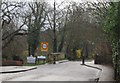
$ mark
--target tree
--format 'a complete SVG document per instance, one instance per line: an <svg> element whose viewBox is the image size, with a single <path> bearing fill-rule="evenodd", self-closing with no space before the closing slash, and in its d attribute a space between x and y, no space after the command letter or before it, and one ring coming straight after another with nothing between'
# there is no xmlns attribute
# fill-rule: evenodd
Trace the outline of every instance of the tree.
<svg viewBox="0 0 120 83"><path fill-rule="evenodd" d="M45 3L35 2L33 3L28 3L29 7L30 7L31 13L27 13L29 14L27 19L28 19L27 23L28 31L28 43L29 55L33 55L34 56L36 48L39 46L40 38L40 31L41 29L44 25L44 23L46 19L46 18Z"/></svg>
<svg viewBox="0 0 120 83"><path fill-rule="evenodd" d="M13 2L5 2L3 1L1 5L1 24L2 28L1 29L2 33L1 37L2 35L1 39L2 37L2 58L5 59L3 58L8 59L12 59L13 57L13 56L17 55L21 57L23 56L21 56L23 52L24 51L25 51L27 46L26 43L26 38L27 32L25 31L27 31L25 27L27 26L25 26L26 22L26 18L21 19L21 18L23 15L25 3L19 2L21 3Z"/></svg>
<svg viewBox="0 0 120 83"><path fill-rule="evenodd" d="M119 41L118 46L118 62L117 62L119 65L120 61L120 50L119 52L120 48L120 2L119 0L118 9L118 19L119 17L118 23L119 29L118 27L119 30L118 35L119 33L119 38L118 43ZM119 80L120 74L120 64L118 67L118 74L119 72L118 77L118 82L120 82L120 78Z"/></svg>
<svg viewBox="0 0 120 83"><path fill-rule="evenodd" d="M29 53L33 55L34 55L35 51L38 46L40 39L40 33L39 35L41 28L42 27L44 26L44 22L46 17L45 7L45 3L36 3L38 2L32 3L24 3L8 2L3 2L2 5L2 11L1 15L2 19L2 41L3 41L2 45L4 45L1 47L5 48L9 46L8 45L12 42L15 37L20 35L24 37L24 35L27 35L28 39L28 41L29 45L28 45L30 48Z"/></svg>
<svg viewBox="0 0 120 83"><path fill-rule="evenodd" d="M66 19L70 16L68 14L69 6L67 6L61 9L61 8L58 7L60 6L64 6L61 4L65 3L63 2L59 5L60 4L56 5L55 1L54 3L54 7L52 8L53 7L49 7L49 11L47 15L48 22L49 26L48 29L52 31L51 35L50 36L52 40L51 40L53 43L52 42L53 46L53 52L61 52L64 46L65 36L66 28L67 20L69 19ZM52 35L54 36L51 36Z"/></svg>
<svg viewBox="0 0 120 83"><path fill-rule="evenodd" d="M101 26L97 24L99 23L94 23L100 20L95 19L97 18L93 16L93 13L97 12L93 9L96 9L91 7L93 7L91 3L72 3L71 10L71 14L69 19L70 19L67 25L67 29L68 27L69 29L66 40L67 44L66 51L69 52L70 52L71 49L76 48L76 49L79 48L84 48L86 46L85 43L88 44L87 47L88 51L92 49L92 47L91 49L93 42L94 44L95 46L95 43L100 42L101 42L105 41L105 37L104 37L102 28L98 28Z"/></svg>
<svg viewBox="0 0 120 83"><path fill-rule="evenodd" d="M24 33L25 29L24 31L23 27L26 21L26 19L24 19L22 24L16 25L17 22L20 22L15 20L20 18L19 17L18 14L19 16L20 12L18 10L24 6L24 3L16 3L6 2L2 2L1 7L1 16L2 22L1 20L2 28L2 48L3 50L6 46L7 47L8 44L13 40L15 36L19 35L23 35L23 34L19 32L23 31Z"/></svg>
<svg viewBox="0 0 120 83"><path fill-rule="evenodd" d="M120 25L119 20L119 7L120 3L116 2L115 4L115 2L111 2L109 7L108 8L108 12L106 17L104 21L104 25L102 26L104 26L104 30L106 34L108 40L111 44L112 48L112 51L113 55L112 53L113 58L113 62L115 71L115 80L118 81L120 76L119 72L120 73L119 59L120 61L119 54L119 23Z"/></svg>

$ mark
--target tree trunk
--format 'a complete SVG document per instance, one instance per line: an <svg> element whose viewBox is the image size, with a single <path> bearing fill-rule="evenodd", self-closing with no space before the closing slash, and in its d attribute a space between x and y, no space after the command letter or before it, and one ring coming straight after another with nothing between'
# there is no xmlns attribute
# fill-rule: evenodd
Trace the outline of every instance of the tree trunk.
<svg viewBox="0 0 120 83"><path fill-rule="evenodd" d="M28 56L32 55L30 53L30 44L28 42Z"/></svg>
<svg viewBox="0 0 120 83"><path fill-rule="evenodd" d="M65 36L65 29L64 29L61 40L60 44L58 48L58 52L61 52L63 48L64 44Z"/></svg>
<svg viewBox="0 0 120 83"><path fill-rule="evenodd" d="M60 44L58 48L58 52L61 52L63 48L64 42L64 38L63 36Z"/></svg>

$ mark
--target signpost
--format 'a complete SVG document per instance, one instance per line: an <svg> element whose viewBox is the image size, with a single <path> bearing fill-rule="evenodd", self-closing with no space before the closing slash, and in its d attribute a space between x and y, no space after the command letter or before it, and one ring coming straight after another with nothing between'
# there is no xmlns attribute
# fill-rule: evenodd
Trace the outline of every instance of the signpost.
<svg viewBox="0 0 120 83"><path fill-rule="evenodd" d="M42 56L37 56L37 61L39 62L41 59L45 64L46 58L46 56L40 55Z"/></svg>
<svg viewBox="0 0 120 83"><path fill-rule="evenodd" d="M30 57L27 57L27 63L35 63L36 58L31 55Z"/></svg>
<svg viewBox="0 0 120 83"><path fill-rule="evenodd" d="M40 47L41 51L48 51L48 42L41 42Z"/></svg>

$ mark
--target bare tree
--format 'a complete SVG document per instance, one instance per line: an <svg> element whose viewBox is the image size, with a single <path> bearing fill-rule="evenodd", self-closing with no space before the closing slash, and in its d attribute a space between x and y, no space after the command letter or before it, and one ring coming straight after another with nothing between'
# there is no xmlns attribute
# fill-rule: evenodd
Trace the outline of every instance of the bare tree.
<svg viewBox="0 0 120 83"><path fill-rule="evenodd" d="M47 15L48 22L49 26L48 28L53 31L52 32L50 35L51 38L53 43L52 42L53 46L53 52L61 52L64 46L65 37L66 29L67 21L69 17L68 13L69 7L69 5L62 8L63 9L59 8L62 4L63 5L64 2L63 1L60 5L55 3L54 1L54 8L49 7L50 9Z"/></svg>
<svg viewBox="0 0 120 83"><path fill-rule="evenodd" d="M2 22L1 20L2 28L2 42L3 40L2 48L4 48L13 40L15 36L19 35L23 35L19 32L22 31L24 31L24 29L22 28L24 25L26 21L26 19L24 19L24 21L21 25L17 26L15 26L15 18L19 18L18 17L17 15L20 13L16 12L25 5L22 3L16 3L6 2L2 2L1 7L1 14Z"/></svg>
<svg viewBox="0 0 120 83"><path fill-rule="evenodd" d="M44 25L44 23L46 19L46 13L45 8L46 10L45 6L46 4L45 3L36 2L32 3L28 3L29 7L31 11L31 13L28 13L27 23L28 31L28 44L29 48L28 46L29 50L29 56L30 54L34 56L35 51L38 46L39 46L40 38L40 31L41 29Z"/></svg>
<svg viewBox="0 0 120 83"><path fill-rule="evenodd" d="M105 18L101 16L104 16L106 13L106 11L102 5L106 5L105 7L109 5L110 4L104 3L98 3L99 5L98 7L97 3L85 2L87 3L74 3L76 2L72 3L71 10L71 15L69 19L70 19L67 25L67 29L68 27L69 29L66 40L67 44L66 42L67 47L66 48L66 52L70 52L71 50L72 49L77 48L75 49L80 48L84 48L82 47L86 45L83 44L85 43L89 44L87 46L93 45L91 44L97 42L102 42L106 41L104 36L103 31L100 24L102 20L101 17L103 18ZM99 15L97 14L96 13L96 12L100 14ZM95 4L95 6L92 5ZM96 8L97 6L98 8ZM99 8L99 10L97 9ZM82 43L83 45L81 45ZM101 19L98 19L99 18Z"/></svg>

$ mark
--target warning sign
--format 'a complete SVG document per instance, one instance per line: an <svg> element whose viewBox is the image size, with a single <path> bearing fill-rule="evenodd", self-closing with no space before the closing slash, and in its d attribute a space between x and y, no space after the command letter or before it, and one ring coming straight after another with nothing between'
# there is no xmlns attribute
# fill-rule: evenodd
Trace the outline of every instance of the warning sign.
<svg viewBox="0 0 120 83"><path fill-rule="evenodd" d="M40 47L41 47L41 51L48 51L48 42L41 42Z"/></svg>

